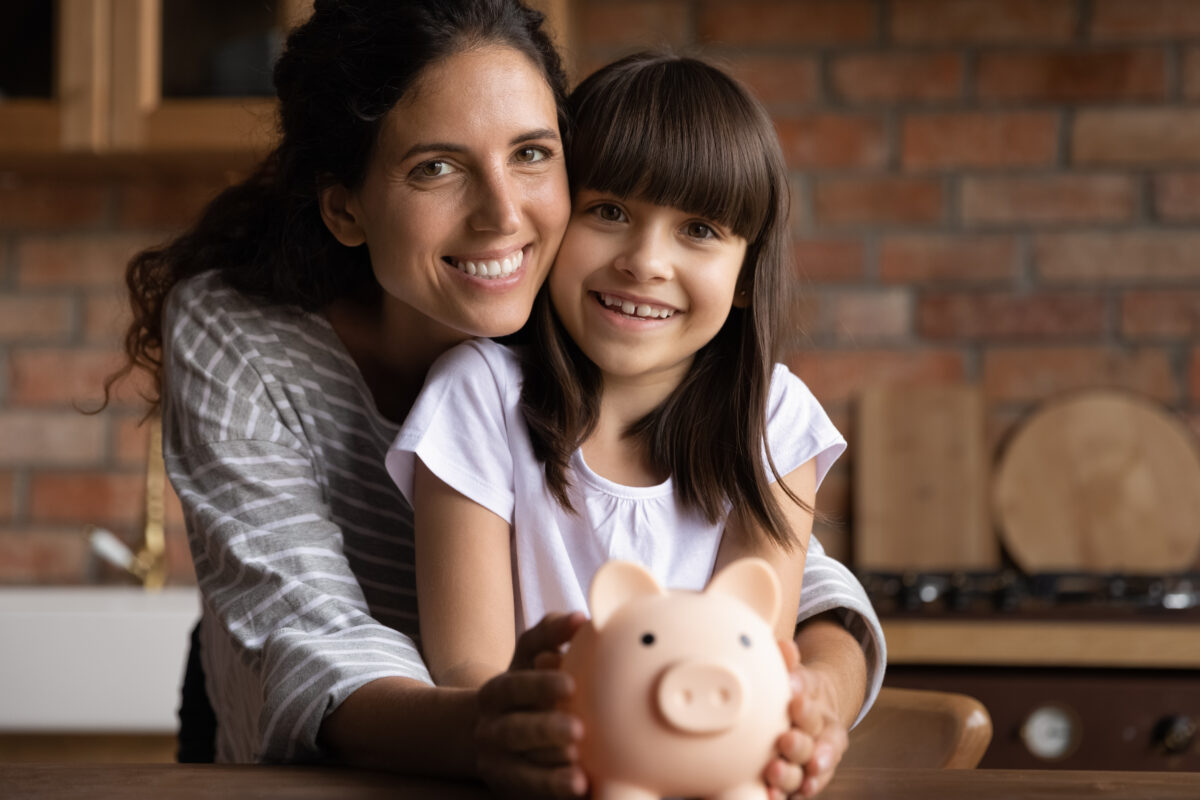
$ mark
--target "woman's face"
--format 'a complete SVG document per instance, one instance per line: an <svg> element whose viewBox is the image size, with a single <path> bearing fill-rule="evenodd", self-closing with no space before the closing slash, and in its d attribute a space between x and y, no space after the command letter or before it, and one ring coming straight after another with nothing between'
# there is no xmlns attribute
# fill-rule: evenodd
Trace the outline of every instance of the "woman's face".
<svg viewBox="0 0 1200 800"><path fill-rule="evenodd" d="M375 275L387 294L387 315L406 319L396 329L419 330L437 338L504 335L523 326L561 241L571 207L553 93L535 65L521 52L498 44L462 51L429 67L385 119L362 186L348 195L346 206L368 247Z"/></svg>

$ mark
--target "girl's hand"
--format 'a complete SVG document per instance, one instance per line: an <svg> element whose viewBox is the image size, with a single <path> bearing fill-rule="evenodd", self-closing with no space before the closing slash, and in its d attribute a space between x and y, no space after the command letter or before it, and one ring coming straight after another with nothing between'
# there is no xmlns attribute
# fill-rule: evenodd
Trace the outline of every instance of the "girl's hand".
<svg viewBox="0 0 1200 800"><path fill-rule="evenodd" d="M788 708L792 728L780 736L777 742L779 756L769 764L764 775L772 800L781 800L788 797L813 797L825 787L833 776L848 744L848 734L838 711L838 697L833 683L822 671L803 667L795 642L782 639L779 643L791 678L793 696Z"/></svg>
<svg viewBox="0 0 1200 800"><path fill-rule="evenodd" d="M479 774L491 789L502 795L511 797L566 798L583 796L587 790L587 780L577 763L579 741L583 734L582 721L558 708L574 689L572 678L558 669L560 646L568 642L586 618L582 613L551 614L519 637L509 669L485 683L479 691L479 714L475 735Z"/></svg>

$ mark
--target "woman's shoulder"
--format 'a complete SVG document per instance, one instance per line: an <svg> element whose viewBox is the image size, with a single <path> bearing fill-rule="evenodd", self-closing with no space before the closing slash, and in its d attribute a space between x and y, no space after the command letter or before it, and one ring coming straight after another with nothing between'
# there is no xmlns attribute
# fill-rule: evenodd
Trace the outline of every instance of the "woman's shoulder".
<svg viewBox="0 0 1200 800"><path fill-rule="evenodd" d="M507 382L509 378L520 374L520 363L518 355L513 348L489 339L469 339L451 348L439 357L430 371L431 375L488 374Z"/></svg>

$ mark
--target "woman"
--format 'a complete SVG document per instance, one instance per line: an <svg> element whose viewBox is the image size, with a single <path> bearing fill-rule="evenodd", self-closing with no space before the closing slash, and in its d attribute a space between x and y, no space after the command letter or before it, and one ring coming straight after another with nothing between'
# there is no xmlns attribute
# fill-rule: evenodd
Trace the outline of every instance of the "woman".
<svg viewBox="0 0 1200 800"><path fill-rule="evenodd" d="M218 761L332 759L428 775L476 775L517 795L569 796L585 789L571 756L579 725L552 709L569 686L557 671L531 671L534 660L568 639L580 620L551 617L519 640L511 669L478 690L434 689L417 650L417 615L412 574L411 512L384 472L384 455L437 355L465 338L511 334L523 325L560 241L569 211L562 136L563 73L538 15L513 0L317 0L311 20L292 33L275 73L284 136L255 175L216 198L193 229L165 247L138 255L128 273L136 315L126 343L132 363L151 369L161 389L166 467L184 507L204 608L200 632L207 691L216 712ZM783 744L774 784L787 793L799 788L803 763L812 779L827 780L845 744L845 718L856 715L868 686L864 651L846 627L822 618L805 626L797 638L807 661L796 673L811 700L797 702L794 717L811 716L811 736ZM836 562L811 556L806 584L829 587L808 605L809 615L841 607L873 663L872 688L882 677L881 639L861 589Z"/></svg>

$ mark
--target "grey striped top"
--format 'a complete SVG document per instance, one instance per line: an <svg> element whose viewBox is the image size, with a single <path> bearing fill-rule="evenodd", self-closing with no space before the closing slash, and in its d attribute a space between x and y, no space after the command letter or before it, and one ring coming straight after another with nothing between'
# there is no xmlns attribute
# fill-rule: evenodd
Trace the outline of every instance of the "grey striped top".
<svg viewBox="0 0 1200 800"><path fill-rule="evenodd" d="M358 687L383 676L403 676L431 683L416 646L418 625L414 577L411 510L385 471L385 455L399 428L378 413L360 373L330 325L322 317L247 299L209 272L178 285L169 299L165 320L164 455L169 476L182 502L203 603L202 646L208 691L218 719L217 759L228 762L311 760L321 755L315 739L322 720ZM881 629L859 584L843 566L825 556L814 539L805 573L802 617L837 608L864 647L872 674L868 707L882 681L885 653Z"/></svg>

